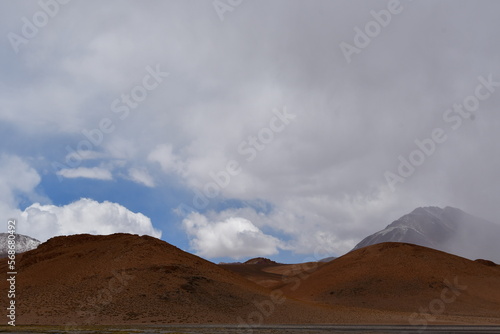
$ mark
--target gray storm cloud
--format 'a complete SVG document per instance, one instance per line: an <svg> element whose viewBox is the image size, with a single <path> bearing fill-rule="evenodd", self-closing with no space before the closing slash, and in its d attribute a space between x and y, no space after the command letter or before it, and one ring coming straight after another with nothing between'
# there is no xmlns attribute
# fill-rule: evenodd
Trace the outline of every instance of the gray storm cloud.
<svg viewBox="0 0 500 334"><path fill-rule="evenodd" d="M349 249L365 236L384 227L393 219L424 205L454 206L498 224L499 180L499 114L500 92L494 91L456 130L443 120L444 112L474 93L480 76L500 82L498 31L500 3L493 1L400 1L396 10L395 1L246 1L221 15L211 1L150 1L146 3L131 1L72 1L59 7L58 13L14 51L9 32L23 37L24 17L35 25L34 15L42 9L36 0L8 4L0 14L2 42L1 61L0 121L21 137L28 135L41 146L36 154L44 155L50 145L51 158L61 162L69 155L65 147L86 139L81 132L95 129L104 117L112 119L115 127L93 151L131 165L128 178L152 187L175 175L186 188L201 190L211 180L210 173L224 170L231 159L241 163L242 171L220 190L219 197L244 201L261 200L272 204L275 211L264 217L254 216L251 224L290 235L297 252L312 252L311 245L322 241L338 254ZM111 109L112 102L142 83L146 67L158 65L170 75L121 121ZM391 190L384 175L388 171L397 173L401 156L407 160L418 147L414 141L431 137L434 128L444 128L448 139ZM275 109L284 107L297 118L272 138L250 163L238 151L239 144L268 127ZM8 138L13 144L4 146L1 152L35 156L35 152L15 144L17 138ZM358 50L346 59L345 42ZM168 156L159 154L161 148L168 148ZM106 165L111 174L114 167Z"/></svg>

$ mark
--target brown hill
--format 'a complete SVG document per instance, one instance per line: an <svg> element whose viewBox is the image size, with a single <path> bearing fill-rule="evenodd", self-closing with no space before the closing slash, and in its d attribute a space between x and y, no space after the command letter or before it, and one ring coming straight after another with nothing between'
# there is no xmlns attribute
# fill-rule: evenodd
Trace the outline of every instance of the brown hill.
<svg viewBox="0 0 500 334"><path fill-rule="evenodd" d="M376 323L392 321L405 323L406 315L393 313L386 315L377 311L335 306L320 306L292 300L284 300L281 290L269 290L194 255L185 252L163 241L151 237L122 234L104 236L80 235L53 238L33 250L19 255L16 282L16 302L17 324L88 324L193 323L358 323L366 321ZM4 279L0 284L2 291L7 291L7 283ZM6 294L2 294L2 305L7 305ZM8 272L4 261L0 267L3 272Z"/></svg>
<svg viewBox="0 0 500 334"><path fill-rule="evenodd" d="M257 265L274 265L278 264L278 263L267 258L259 257L251 259L250 259L244 262L244 264Z"/></svg>
<svg viewBox="0 0 500 334"><path fill-rule="evenodd" d="M283 286L287 283L298 278L304 277L319 268L324 263L320 262L313 262L293 264L279 264L274 262L270 264L218 264L223 268L238 274L246 278L247 279L267 288L278 288Z"/></svg>
<svg viewBox="0 0 500 334"><path fill-rule="evenodd" d="M475 259L475 262L488 266L494 267L498 266L497 264L492 261L488 260L481 259L477 259L476 261Z"/></svg>
<svg viewBox="0 0 500 334"><path fill-rule="evenodd" d="M41 245L37 249L22 255L18 269L17 284L19 307L19 323L60 323L69 319L73 322L84 323L91 319L90 323L127 322L135 322L141 319L161 320L167 322L182 322L186 320L208 322L232 316L234 320L238 309L247 305L247 301L260 295L265 295L266 291L250 284L236 275L232 275L218 268L211 263L181 250L163 241L147 236L138 236L122 234L108 236L79 235L53 238ZM218 310L222 316L217 317L212 310Z"/></svg>
<svg viewBox="0 0 500 334"><path fill-rule="evenodd" d="M265 269L270 266L263 265L241 264L219 264L218 266L241 276L246 279L255 283L263 287L270 288L274 288L282 284L282 275L273 273L268 273Z"/></svg>
<svg viewBox="0 0 500 334"><path fill-rule="evenodd" d="M468 284L466 288L453 304L447 304L445 315L437 316L437 321L451 323L498 323L498 304L499 269L439 252L411 245L378 245L357 251L329 263L317 266L294 265L238 265L247 268L260 267L261 271L279 282L271 290L254 283L237 274L152 237L123 234L105 236L78 235L51 239L34 250L19 255L17 259L16 296L17 325L28 324L45 324L70 325L166 323L229 323L246 325L290 323L300 324L315 323L395 323L406 324L419 305L414 299L424 305L441 294L444 277L452 282L457 275L459 284ZM8 290L7 281L3 280L0 284L2 291ZM7 294L1 294L2 305L7 305ZM1 262L0 270L7 272L6 262Z"/></svg>
<svg viewBox="0 0 500 334"><path fill-rule="evenodd" d="M314 272L301 284L290 283L284 289L289 296L305 300L335 305L345 305L372 308L393 311L422 312L426 310L434 315L438 314L449 315L463 315L479 317L500 317L500 266L490 266L429 248L409 244L389 242L370 246L353 251L322 266Z"/></svg>

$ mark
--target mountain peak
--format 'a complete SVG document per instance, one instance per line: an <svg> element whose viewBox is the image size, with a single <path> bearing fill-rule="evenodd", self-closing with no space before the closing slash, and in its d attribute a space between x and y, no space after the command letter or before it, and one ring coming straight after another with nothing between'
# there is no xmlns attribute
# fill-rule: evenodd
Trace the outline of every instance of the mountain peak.
<svg viewBox="0 0 500 334"><path fill-rule="evenodd" d="M36 248L42 243L38 240L25 235L19 234L15 234L16 246L16 254L22 253ZM0 257L6 256L8 251L8 239L9 233L0 233Z"/></svg>
<svg viewBox="0 0 500 334"><path fill-rule="evenodd" d="M266 265L271 265L278 264L278 263L267 258L259 257L251 259L250 259L243 263L245 264L249 264Z"/></svg>
<svg viewBox="0 0 500 334"><path fill-rule="evenodd" d="M443 210L442 208L435 206L427 206L425 207L419 207L413 210L411 213L422 213L420 212L428 213L430 212L435 213L442 212Z"/></svg>
<svg viewBox="0 0 500 334"><path fill-rule="evenodd" d="M459 209L448 206L444 208L433 206L420 207L394 221L384 229L367 237L357 244L353 250L384 242L404 242L432 248L459 255L469 258L489 258L497 261L500 251L493 236L500 234L500 226L469 214Z"/></svg>

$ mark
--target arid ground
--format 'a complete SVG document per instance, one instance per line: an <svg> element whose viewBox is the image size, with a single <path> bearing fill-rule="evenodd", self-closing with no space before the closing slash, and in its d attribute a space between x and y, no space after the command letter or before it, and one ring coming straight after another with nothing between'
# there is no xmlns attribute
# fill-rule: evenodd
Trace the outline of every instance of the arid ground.
<svg viewBox="0 0 500 334"><path fill-rule="evenodd" d="M16 287L16 303L17 325L56 325L71 329L79 326L141 324L233 324L244 330L267 324L385 324L414 325L420 328L433 324L474 325L500 325L500 266L487 261L473 261L424 247L399 243L385 243L359 249L327 263L313 262L295 265L270 263L217 265L181 250L163 241L151 237L124 234L105 236L78 235L53 238L36 249L20 255ZM5 280L1 282L2 291L6 291L8 285ZM0 269L8 272L4 261ZM2 295L2 303L6 304L6 296Z"/></svg>

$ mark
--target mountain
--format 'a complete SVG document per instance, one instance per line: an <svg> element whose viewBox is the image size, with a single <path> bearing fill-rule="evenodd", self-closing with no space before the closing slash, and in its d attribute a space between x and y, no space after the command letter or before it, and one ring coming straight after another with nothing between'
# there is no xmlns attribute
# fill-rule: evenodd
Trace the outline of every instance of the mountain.
<svg viewBox="0 0 500 334"><path fill-rule="evenodd" d="M408 324L408 320L420 305L427 305L439 296L446 285L446 279L468 285L456 302L446 305L446 313L435 315L438 322L475 324L480 323L500 324L498 313L499 302L500 267L487 261L475 262L430 249L408 244L384 244L366 247L326 263L315 262L299 264L247 264L231 265L249 273L253 271L262 276L265 272L274 283L269 289L265 284L259 285L234 272L225 269L229 265L216 265L153 237L124 234L102 236L78 235L54 237L35 249L18 255L16 282L16 325L59 325L70 331L78 325L160 324L172 323L183 324L236 324L240 332L251 332L252 327L261 324L351 324L355 323L390 324ZM0 281L0 291L8 291L10 283L5 279ZM0 304L7 305L9 301L6 293L0 295ZM7 261L0 261L0 271L7 272Z"/></svg>
<svg viewBox="0 0 500 334"><path fill-rule="evenodd" d="M276 288L282 286L291 280L302 279L310 274L326 263L335 259L335 257L329 257L318 261L292 264L283 264L264 258L258 258L249 260L244 263L219 263L219 266L227 270L231 271L240 275L251 281L268 288Z"/></svg>
<svg viewBox="0 0 500 334"><path fill-rule="evenodd" d="M278 263L267 258L257 257L259 258L253 258L248 260L243 263L245 264L266 265L277 265Z"/></svg>
<svg viewBox="0 0 500 334"><path fill-rule="evenodd" d="M223 268L239 275L266 288L276 288L282 286L289 279L298 275L303 275L312 272L324 263L318 262L312 262L293 264L281 264L271 260L263 258L257 258L244 262L246 263L218 264Z"/></svg>
<svg viewBox="0 0 500 334"><path fill-rule="evenodd" d="M334 306L326 307L284 298L282 290L271 290L250 281L241 276L153 237L124 234L114 234L105 236L84 235L61 236L50 239L35 249L19 255L16 280L16 302L17 324L69 325L122 324L203 323L231 323L245 326L249 323L351 323L355 313L357 319L373 323L395 320L395 315L384 315L377 311ZM8 280L0 280L0 291L9 291ZM7 306L8 302L7 293L0 295L0 303ZM7 263L3 260L0 264L0 271L7 272ZM405 315L399 315L399 322L405 322Z"/></svg>
<svg viewBox="0 0 500 334"><path fill-rule="evenodd" d="M41 242L31 237L19 234L15 234L16 248L16 254L22 253L36 248L40 245ZM8 246L8 239L9 233L0 233L0 257L4 257L7 256Z"/></svg>
<svg viewBox="0 0 500 334"><path fill-rule="evenodd" d="M367 237L355 246L353 250L359 249L367 246L385 242L405 242L432 248L472 259L481 258L500 262L500 244L496 241L500 232L500 226L480 218L471 215L461 210L450 207L441 208L437 207L421 207L393 222L384 229Z"/></svg>
<svg viewBox="0 0 500 334"><path fill-rule="evenodd" d="M122 234L105 236L78 235L55 237L40 245L37 249L24 253L18 262L17 288L19 292L18 323L51 324L70 322L81 324L106 323L132 323L139 319L169 322L182 322L189 319L193 322L225 321L236 318L238 307L244 308L248 301L265 295L267 291L198 257L185 252L167 243L153 237Z"/></svg>
<svg viewBox="0 0 500 334"><path fill-rule="evenodd" d="M389 242L373 245L353 251L321 266L308 277L301 285L293 281L283 290L292 297L319 303L370 308L391 311L400 311L415 312L432 309L437 310L436 313L453 316L458 315L484 317L499 317L500 301L500 267L490 263L477 262L436 250L411 244Z"/></svg>

